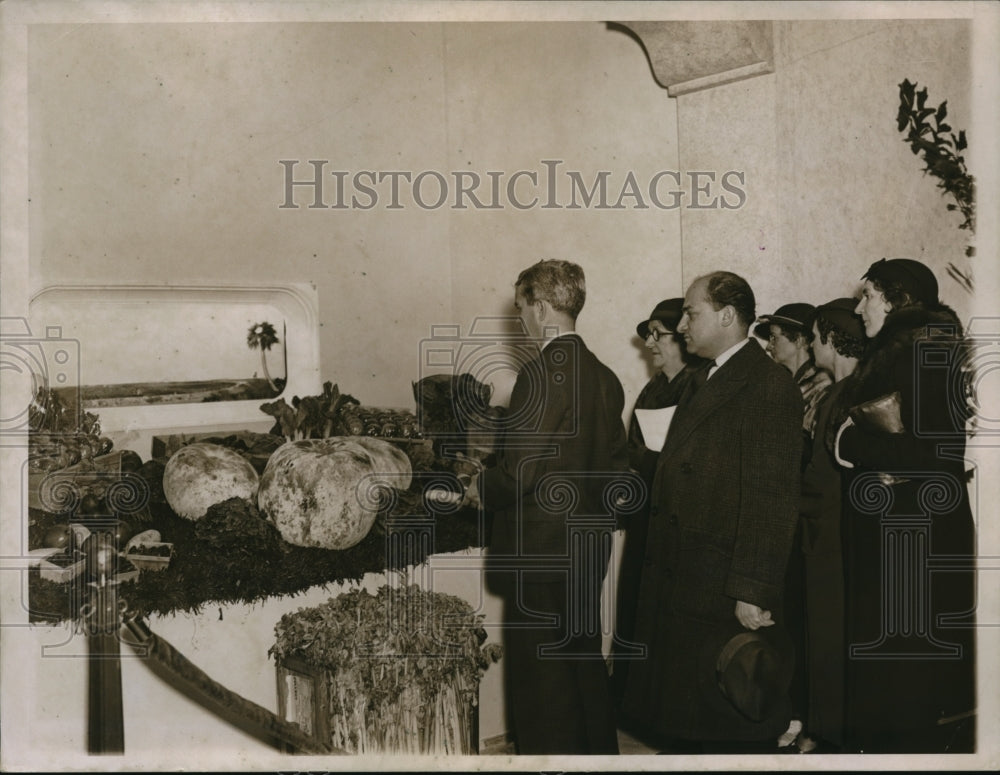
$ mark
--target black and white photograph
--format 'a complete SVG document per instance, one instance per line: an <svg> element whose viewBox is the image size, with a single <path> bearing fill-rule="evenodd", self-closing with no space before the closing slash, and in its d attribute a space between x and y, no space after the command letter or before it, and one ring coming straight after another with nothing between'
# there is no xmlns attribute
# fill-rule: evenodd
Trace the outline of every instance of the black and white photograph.
<svg viewBox="0 0 1000 775"><path fill-rule="evenodd" d="M675 770L992 770L1000 766L1000 532L993 517L1000 498L1000 154L1000 5L989 2L277 2L5 1L0 6L0 759L2 771Z"/></svg>

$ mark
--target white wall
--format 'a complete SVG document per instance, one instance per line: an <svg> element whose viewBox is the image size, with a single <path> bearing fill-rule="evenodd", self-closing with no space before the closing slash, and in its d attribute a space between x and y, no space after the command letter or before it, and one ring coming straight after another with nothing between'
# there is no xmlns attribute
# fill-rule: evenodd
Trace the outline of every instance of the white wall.
<svg viewBox="0 0 1000 775"><path fill-rule="evenodd" d="M972 24L968 21L871 21L775 22L775 73L677 98L682 168L715 170L727 164L746 169L747 206L735 212L682 210L685 283L705 271L728 266L750 279L762 315L791 300L818 304L854 292L865 269L881 257L910 257L926 262L937 274L942 297L967 321L973 298L946 274L949 260L965 270L971 266L964 254L968 232L958 229L962 216L947 211L945 198L897 130L898 84L907 79L929 89L928 107L948 100L948 121L955 130L970 128L972 115ZM971 145L989 142L970 133Z"/></svg>
<svg viewBox="0 0 1000 775"><path fill-rule="evenodd" d="M660 298L680 291L678 212L662 210L474 209L423 209L401 195L402 209L387 209L389 182L378 206L369 210L310 209L312 191L296 189L297 209L281 209L285 196L283 159L297 159L296 180L312 177L311 159L328 160L325 170L423 171L476 173L534 171L545 185L544 159L563 160L557 174L578 170L588 184L601 169L609 171L612 204L631 169L642 179L678 165L674 105L650 77L643 52L631 39L598 23L554 24L314 24L45 25L29 31L31 162L31 284L36 289L54 283L138 281L152 283L266 283L311 280L320 291L322 375L370 405L412 406L411 380L420 377L420 343L436 324L458 323L466 331L477 315L511 315L512 284L519 271L544 256L579 261L588 273L589 299L579 326L595 350L621 373L633 397L648 375L630 340L635 324ZM425 204L436 199L436 184L429 178L421 188ZM331 174L322 197L328 205L337 199ZM517 196L530 201L530 192L522 185ZM113 377L115 363L99 364Z"/></svg>

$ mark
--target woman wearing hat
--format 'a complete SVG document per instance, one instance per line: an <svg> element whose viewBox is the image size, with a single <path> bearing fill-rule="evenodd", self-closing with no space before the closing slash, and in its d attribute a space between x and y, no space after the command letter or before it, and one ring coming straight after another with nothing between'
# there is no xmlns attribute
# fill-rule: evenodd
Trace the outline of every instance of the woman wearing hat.
<svg viewBox="0 0 1000 775"><path fill-rule="evenodd" d="M639 323L635 329L651 355L652 363L658 370L636 398L635 409L658 409L675 406L701 359L687 353L682 337L675 332L682 315L683 298L673 298L658 303L647 319ZM638 511L619 520L626 533L617 593L615 657L612 684L614 697L619 700L624 690L629 662L621 657L629 652L627 643L633 640L639 584L645 551L650 506L646 502ZM647 447L639 424L633 411L628 434L629 465L644 479L648 493L654 477L658 452Z"/></svg>
<svg viewBox="0 0 1000 775"><path fill-rule="evenodd" d="M910 259L883 259L869 267L857 308L870 341L852 377L833 406L834 456L846 468L843 520L847 660L845 690L845 741L850 750L872 753L960 752L973 749L975 701L973 635L975 534L966 485L964 454L969 374L962 367L962 327L954 311L939 301L937 281L929 267ZM951 572L931 572L931 564L947 558Z"/></svg>
<svg viewBox="0 0 1000 775"><path fill-rule="evenodd" d="M817 367L810 348L815 307L807 303L789 303L778 308L774 314L761 316L754 330L756 336L768 343L765 348L771 358L791 372L802 393L805 404L803 420L804 450L810 450L815 424L815 416L818 403L832 383L831 375L823 369ZM808 461L804 457L803 466Z"/></svg>
<svg viewBox="0 0 1000 775"><path fill-rule="evenodd" d="M830 412L840 393L847 387L864 349L865 335L861 318L854 312L859 300L855 298L838 298L816 308L813 325L812 350L816 365L832 375L834 383L823 395L816 412L815 436L810 442L808 461L802 476L800 519L801 543L793 552L801 551L806 635L804 653L799 654L799 664L807 679L807 716L803 719L805 727L797 742L799 751L838 752L843 745L844 641L843 563L841 526L842 512L841 470L827 450L825 439L831 421Z"/></svg>

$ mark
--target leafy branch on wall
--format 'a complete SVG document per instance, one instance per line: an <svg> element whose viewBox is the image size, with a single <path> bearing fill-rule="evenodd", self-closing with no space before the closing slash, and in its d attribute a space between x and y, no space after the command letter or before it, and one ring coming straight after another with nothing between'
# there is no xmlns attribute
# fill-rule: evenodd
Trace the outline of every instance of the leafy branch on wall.
<svg viewBox="0 0 1000 775"><path fill-rule="evenodd" d="M967 148L966 131L960 130L956 136L947 122L947 100L935 108L925 107L928 95L926 87L917 91L917 84L905 79L899 86L900 102L897 118L898 132L908 131L903 142L908 142L914 155L923 154L924 173L936 177L943 196L950 196L956 201L947 203L947 210L960 212L964 219L959 228L975 233L975 180L968 170L961 152ZM949 262L948 273L970 293L973 288L972 276ZM971 258L976 252L972 244L966 246L965 254Z"/></svg>

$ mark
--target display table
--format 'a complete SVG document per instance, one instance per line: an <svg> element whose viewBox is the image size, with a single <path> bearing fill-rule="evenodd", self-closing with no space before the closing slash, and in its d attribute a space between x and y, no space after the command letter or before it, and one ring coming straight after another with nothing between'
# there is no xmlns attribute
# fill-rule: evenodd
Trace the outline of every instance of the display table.
<svg viewBox="0 0 1000 775"><path fill-rule="evenodd" d="M500 601L482 591L482 550L470 549L458 552L432 555L422 564L396 572L366 574L361 581L311 587L298 594L272 597L253 603L207 604L197 613L179 612L147 618L150 630L170 642L192 662L229 689L274 712L278 711L274 661L267 654L274 641L274 626L284 614L320 604L345 591L359 586L373 593L383 584L411 584L460 597L485 617L484 625L490 642L499 642ZM227 769L288 768L289 758L225 722L165 684L125 647L122 654L125 761L140 762L144 770L182 765L206 770ZM33 719L31 744L34 750L62 753L76 762L86 758L86 643L65 624L32 627L29 634L39 645L40 659L27 668L45 677L33 681L39 691L28 702ZM505 732L500 664L487 669L480 685L479 736L482 741Z"/></svg>
<svg viewBox="0 0 1000 775"><path fill-rule="evenodd" d="M478 511L450 508L439 514L421 496L425 475L441 480L441 472L415 471L413 491L399 491L388 500L368 536L358 545L339 551L287 545L248 500L230 499L196 522L176 516L162 496L163 456L126 475L149 489L143 512L132 517L135 529L155 529L172 548L172 556L162 570L136 573L125 563L127 578L115 587L125 618L137 614L152 632L223 688L275 714L279 711L275 661L267 655L275 640L275 626L284 615L315 606L359 586L371 592L383 586L409 585L458 597L483 617L489 641L498 642L499 601L484 598L481 567L485 527ZM43 580L37 570L28 572L27 596L40 662L31 666L45 674L38 682L45 720L37 726L39 751L50 749L54 737L60 740L59 750L86 751L88 640L73 629L80 625L75 613L88 598L90 587L84 576L62 583ZM168 756L198 752L197 767L226 751L271 756L278 750L243 732L186 697L123 645L120 652L125 752ZM484 710L479 717L480 739L494 737L505 732L498 668L483 677ZM57 523L90 523L93 517L60 514L30 510L29 541L32 546ZM425 445L419 443L411 454L417 462ZM242 450L255 463L253 450Z"/></svg>

